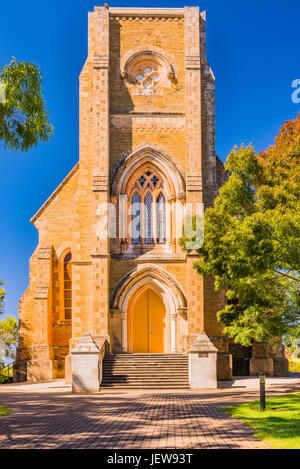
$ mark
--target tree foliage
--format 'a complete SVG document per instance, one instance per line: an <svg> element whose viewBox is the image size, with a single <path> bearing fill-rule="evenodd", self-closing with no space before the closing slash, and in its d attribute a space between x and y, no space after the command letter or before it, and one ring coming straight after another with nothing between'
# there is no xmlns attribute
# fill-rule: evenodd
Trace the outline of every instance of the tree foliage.
<svg viewBox="0 0 300 469"><path fill-rule="evenodd" d="M4 283L0 280L0 315L3 311L4 301L5 293L5 289L3 287Z"/></svg>
<svg viewBox="0 0 300 469"><path fill-rule="evenodd" d="M225 325L224 331L239 344L250 345L253 340L264 341L283 336L291 340L300 335L300 286L300 166L300 115L294 120L288 121L284 124L275 140L275 144L257 155L252 145L235 147L228 156L225 167L230 176L222 188L212 207L205 211L205 231L204 244L199 250L199 259L195 267L201 275L214 275L216 290L226 290L227 304L218 314L218 320ZM187 241L182 239L183 246Z"/></svg>
<svg viewBox="0 0 300 469"><path fill-rule="evenodd" d="M15 58L9 64L0 69L1 96L0 103L0 140L3 140L5 149L9 148L15 152L18 150L27 151L32 147L37 145L39 141L48 142L53 133L53 127L48 121L48 114L42 94L41 81L42 83L42 75L38 66L32 63L18 62Z"/></svg>
<svg viewBox="0 0 300 469"><path fill-rule="evenodd" d="M39 66L25 62L18 62L14 57L11 63L0 69L0 138L4 143L4 149L10 148L14 153L18 150L27 151L34 146L40 141L48 142L53 133L53 128L48 119L48 112L46 108L42 93L42 75ZM0 356L2 352L8 358L15 358L15 348L17 341L17 322L13 317L7 316L6 320L0 321ZM3 287L4 283L0 280L0 315L3 311L5 292Z"/></svg>
<svg viewBox="0 0 300 469"><path fill-rule="evenodd" d="M0 320L0 355L3 354L3 357L0 356L0 361L4 361L4 358L15 359L16 355L16 349L18 337L18 326L17 322L15 318L11 316L7 316L5 320Z"/></svg>

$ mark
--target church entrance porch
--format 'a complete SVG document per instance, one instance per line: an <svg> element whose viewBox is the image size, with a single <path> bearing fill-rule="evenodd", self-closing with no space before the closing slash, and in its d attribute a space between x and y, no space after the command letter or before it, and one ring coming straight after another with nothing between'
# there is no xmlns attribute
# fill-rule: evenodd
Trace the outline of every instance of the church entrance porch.
<svg viewBox="0 0 300 469"><path fill-rule="evenodd" d="M165 351L166 337L166 308L160 296L153 289L147 288L149 289L144 289L133 298L129 307L129 319L130 323L129 332L129 341L131 353L162 353Z"/></svg>
<svg viewBox="0 0 300 469"><path fill-rule="evenodd" d="M147 276L133 285L125 296L121 310L121 336L122 352L129 353L177 353L177 330L178 314L173 299L165 285L161 283L156 279L151 276Z"/></svg>
<svg viewBox="0 0 300 469"><path fill-rule="evenodd" d="M137 267L122 277L111 291L109 334L111 338L111 352L116 353L163 353L168 354L182 352L186 352L185 339L187 332L187 319L185 314L187 309L186 298L180 285L172 275L160 266L152 264L145 264Z"/></svg>

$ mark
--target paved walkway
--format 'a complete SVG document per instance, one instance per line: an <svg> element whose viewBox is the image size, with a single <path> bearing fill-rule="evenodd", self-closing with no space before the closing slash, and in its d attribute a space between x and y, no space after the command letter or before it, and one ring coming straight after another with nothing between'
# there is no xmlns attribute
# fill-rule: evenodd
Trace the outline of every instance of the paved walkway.
<svg viewBox="0 0 300 469"><path fill-rule="evenodd" d="M0 417L0 448L55 448L160 449L248 449L267 448L254 437L252 431L237 420L220 411L221 407L258 399L258 379L242 378L229 383L220 383L220 389L208 391L171 390L167 391L128 391L106 390L96 394L72 394L63 381L39 384L24 384L0 385L0 404L10 408L12 412L9 416ZM267 396L291 392L300 391L300 374L294 374L287 378L267 378Z"/></svg>

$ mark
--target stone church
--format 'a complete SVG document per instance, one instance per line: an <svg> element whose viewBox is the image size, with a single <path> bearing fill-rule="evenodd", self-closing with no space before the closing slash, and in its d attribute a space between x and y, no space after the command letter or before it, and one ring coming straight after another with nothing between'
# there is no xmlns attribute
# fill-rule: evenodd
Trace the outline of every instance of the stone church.
<svg viewBox="0 0 300 469"><path fill-rule="evenodd" d="M189 385L187 356L193 349L203 361L214 352L218 379L230 380L233 374L255 374L263 368L271 375L282 374L285 364L283 347L272 351L267 344L255 344L247 349L231 343L222 331L222 325L216 321L216 312L224 306L225 294L215 291L213 278L202 278L192 266L197 259L196 251L182 251L180 241L186 207L210 207L226 177L224 168L215 151L215 79L206 57L206 15L196 7L174 8L110 8L106 5L94 8L88 18L88 55L79 78L80 152L79 161L31 220L39 233L39 244L30 260L30 283L19 304L20 337L15 372L15 380L41 381L64 378L70 383L73 378L76 351L95 353L100 368L99 383L118 385L117 369L122 372L124 386L132 369L141 370L140 385L150 369L152 385L163 384L163 379L170 375L165 385ZM200 336L207 345L203 348L194 348ZM85 360L84 368L89 369L89 361Z"/></svg>

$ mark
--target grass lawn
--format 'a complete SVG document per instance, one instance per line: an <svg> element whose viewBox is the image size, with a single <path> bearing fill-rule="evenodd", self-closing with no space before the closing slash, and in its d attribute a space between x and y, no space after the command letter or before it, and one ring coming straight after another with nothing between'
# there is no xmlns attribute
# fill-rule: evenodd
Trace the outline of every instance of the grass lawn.
<svg viewBox="0 0 300 469"><path fill-rule="evenodd" d="M231 416L240 420L246 425L254 430L257 437L261 440L271 445L273 449L300 449L300 393L294 393L288 395L268 398L266 395L266 410L260 413L260 409L259 401L228 407L221 410L228 412Z"/></svg>
<svg viewBox="0 0 300 469"><path fill-rule="evenodd" d="M0 416L6 415L11 413L11 411L5 407L1 406L0 407Z"/></svg>

